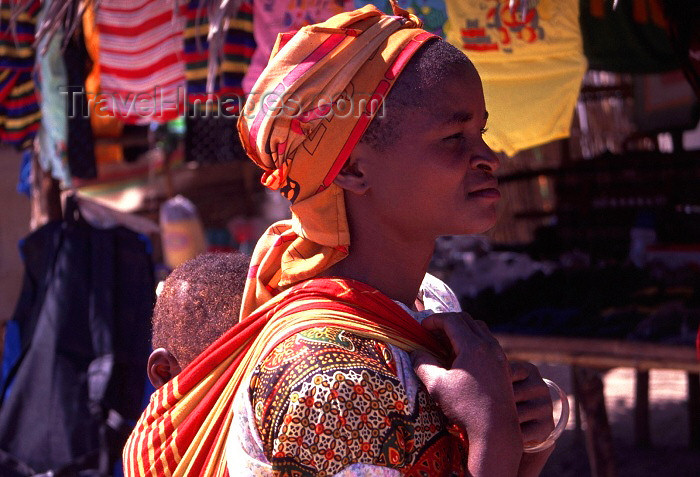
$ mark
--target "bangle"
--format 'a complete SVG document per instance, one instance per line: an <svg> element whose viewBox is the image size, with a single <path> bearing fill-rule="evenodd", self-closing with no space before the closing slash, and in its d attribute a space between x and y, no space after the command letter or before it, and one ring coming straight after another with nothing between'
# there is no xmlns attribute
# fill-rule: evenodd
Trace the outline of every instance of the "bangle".
<svg viewBox="0 0 700 477"><path fill-rule="evenodd" d="M554 429L546 439L542 442L524 446L523 452L528 453L536 453L548 449L554 445L556 441L561 435L565 429L569 418L569 407L568 398L566 394L557 384L550 380L542 378L547 385L558 393L562 407L560 417Z"/></svg>

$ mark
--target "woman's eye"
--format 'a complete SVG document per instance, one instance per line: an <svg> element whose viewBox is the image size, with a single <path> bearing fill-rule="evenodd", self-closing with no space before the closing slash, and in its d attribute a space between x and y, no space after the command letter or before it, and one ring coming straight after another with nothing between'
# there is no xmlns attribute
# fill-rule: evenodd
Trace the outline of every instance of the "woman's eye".
<svg viewBox="0 0 700 477"><path fill-rule="evenodd" d="M442 140L448 141L457 139L458 140L463 138L463 133L461 132L454 134L447 137Z"/></svg>

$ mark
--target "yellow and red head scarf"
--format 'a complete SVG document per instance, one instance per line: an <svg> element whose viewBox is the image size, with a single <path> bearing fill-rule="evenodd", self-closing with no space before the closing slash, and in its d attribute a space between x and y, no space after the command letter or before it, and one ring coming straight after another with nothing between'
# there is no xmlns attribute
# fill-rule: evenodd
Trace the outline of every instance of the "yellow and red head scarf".
<svg viewBox="0 0 700 477"><path fill-rule="evenodd" d="M386 15L372 5L334 16L324 23L303 27L299 32L279 35L269 63L255 85L238 123L239 133L248 155L265 170L262 181L269 189L278 190L291 201L292 220L275 223L259 241L254 251L241 309L242 319L282 290L320 273L347 256L350 239L342 189L333 182L402 70L419 47L434 35L421 29L421 21L392 2L395 16Z"/></svg>

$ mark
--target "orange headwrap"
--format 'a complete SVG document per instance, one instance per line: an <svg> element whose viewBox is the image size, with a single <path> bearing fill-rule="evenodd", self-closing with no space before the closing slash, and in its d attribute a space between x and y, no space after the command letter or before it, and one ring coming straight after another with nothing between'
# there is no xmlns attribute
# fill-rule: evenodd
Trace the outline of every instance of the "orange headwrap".
<svg viewBox="0 0 700 477"><path fill-rule="evenodd" d="M259 241L254 251L241 309L242 319L279 292L305 279L312 278L347 256L350 239L342 189L333 182L407 62L423 43L435 36L421 29L421 21L392 2L395 16L385 15L372 5L334 16L324 23L304 27L297 32L279 35L269 63L257 81L238 122L239 134L249 156L264 169L263 184L280 192L291 201L292 219L273 224Z"/></svg>

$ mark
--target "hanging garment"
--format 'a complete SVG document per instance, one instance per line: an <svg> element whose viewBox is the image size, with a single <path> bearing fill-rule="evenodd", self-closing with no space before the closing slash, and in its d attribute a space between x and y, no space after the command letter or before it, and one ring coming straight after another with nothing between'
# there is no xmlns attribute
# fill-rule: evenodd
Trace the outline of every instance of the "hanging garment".
<svg viewBox="0 0 700 477"><path fill-rule="evenodd" d="M674 0L664 2L665 12L668 17L671 42L687 79L695 91L696 97L700 99L700 56L698 52L700 48L700 5L694 0Z"/></svg>
<svg viewBox="0 0 700 477"><path fill-rule="evenodd" d="M150 348L150 316L154 299L155 286L149 252L150 243L141 236L123 227L100 230L89 225L79 214L74 202L69 198L65 221L49 223L28 236L20 245L26 269L23 286L12 320L19 335L20 352L19 359L12 368L2 393L4 400L0 408L0 475L8 475L1 457L10 456L36 472L56 471L70 464L92 468L110 469L120 452L129 429L119 429L119 421L134 419L139 416L144 390L144 372Z"/></svg>
<svg viewBox="0 0 700 477"><path fill-rule="evenodd" d="M63 93L67 84L67 74L61 51L61 44L63 40L63 31L59 28L50 40L45 39L37 46L40 53L46 48L46 53L38 54L36 64L39 75L38 85L41 96L40 104L42 119L38 133L39 145L39 163L42 169L50 174L54 178L62 182L64 187L71 187L71 178L66 153L67 134L66 97ZM39 25L43 21L50 2L45 2L39 15Z"/></svg>
<svg viewBox="0 0 700 477"><path fill-rule="evenodd" d="M296 30L304 26L325 21L332 16L345 11L350 11L354 9L354 0L317 0L305 2L300 2L292 0L254 0L253 5L253 18L256 47L251 64L243 80L243 88L246 93L250 92L257 79L267 64L278 34Z"/></svg>
<svg viewBox="0 0 700 477"><path fill-rule="evenodd" d="M219 64L211 93L215 94L220 100L219 106L227 106L223 103L226 98L232 98L231 108L226 111L229 115L237 113L239 105L243 102L243 91L242 86L243 78L250 65L256 45L253 34L253 7L251 2L243 2L235 15L225 21L226 30ZM189 105L194 105L198 99L202 104L207 98L208 67L210 61L218 61L210 56L208 37L210 27L206 8L202 0L190 0L187 6L184 39L185 72L187 83L187 97ZM231 131L235 134L235 126Z"/></svg>
<svg viewBox="0 0 700 477"><path fill-rule="evenodd" d="M82 24L84 33L86 49L91 60L91 68L85 81L85 85L90 113L90 122L95 140L95 160L98 165L117 163L124 161L124 149L120 141L98 141L105 138L116 139L123 135L124 122L110 111L104 110L97 101L100 97L101 87L100 82L99 31L95 21L94 5L87 3L82 19Z"/></svg>
<svg viewBox="0 0 700 477"><path fill-rule="evenodd" d="M445 28L448 41L463 50L475 65L482 79L487 109L489 113L488 130L483 139L494 149L512 155L518 151L568 136L574 109L586 65L578 19L578 0L542 0L529 3L524 15L519 0L511 11L509 0L447 0L448 22Z"/></svg>
<svg viewBox="0 0 700 477"><path fill-rule="evenodd" d="M189 162L195 162L203 164L230 162L240 160L248 160L235 127L236 117L214 116L192 111L186 117L186 127L184 140L185 154L185 160Z"/></svg>
<svg viewBox="0 0 700 477"><path fill-rule="evenodd" d="M100 97L107 109L126 122L143 124L152 121L164 122L175 118L182 111L185 83L182 40L184 20L181 10L177 15L173 8L179 4L172 0L103 0L96 12L96 22L99 33L99 56L102 93Z"/></svg>
<svg viewBox="0 0 700 477"><path fill-rule="evenodd" d="M583 38L584 51L591 69L611 71L623 73L652 73L668 71L679 67L679 63L673 51L668 33L668 23L663 11L661 0L630 0L619 2L615 9L610 0L581 0L580 20Z"/></svg>
<svg viewBox="0 0 700 477"><path fill-rule="evenodd" d="M399 0L398 5L420 18L423 22L423 29L443 38L445 37L444 30L444 26L447 20L447 12L444 0ZM360 8L368 4L372 4L387 14L392 14L392 9L389 0L370 1L360 0L354 0L355 8Z"/></svg>
<svg viewBox="0 0 700 477"><path fill-rule="evenodd" d="M81 28L79 26L77 32L71 37L63 54L67 75L66 101L68 124L66 151L69 167L72 177L83 179L94 179L97 175L94 147L94 140L90 120L90 113L85 85L90 60L86 49Z"/></svg>
<svg viewBox="0 0 700 477"><path fill-rule="evenodd" d="M40 124L41 114L32 77L35 61L35 51L33 45L35 34L36 17L41 3L37 0L31 1L25 11L18 16L16 22L10 26L10 21L14 2L10 0L0 0L0 141L13 145L20 149L30 148Z"/></svg>

